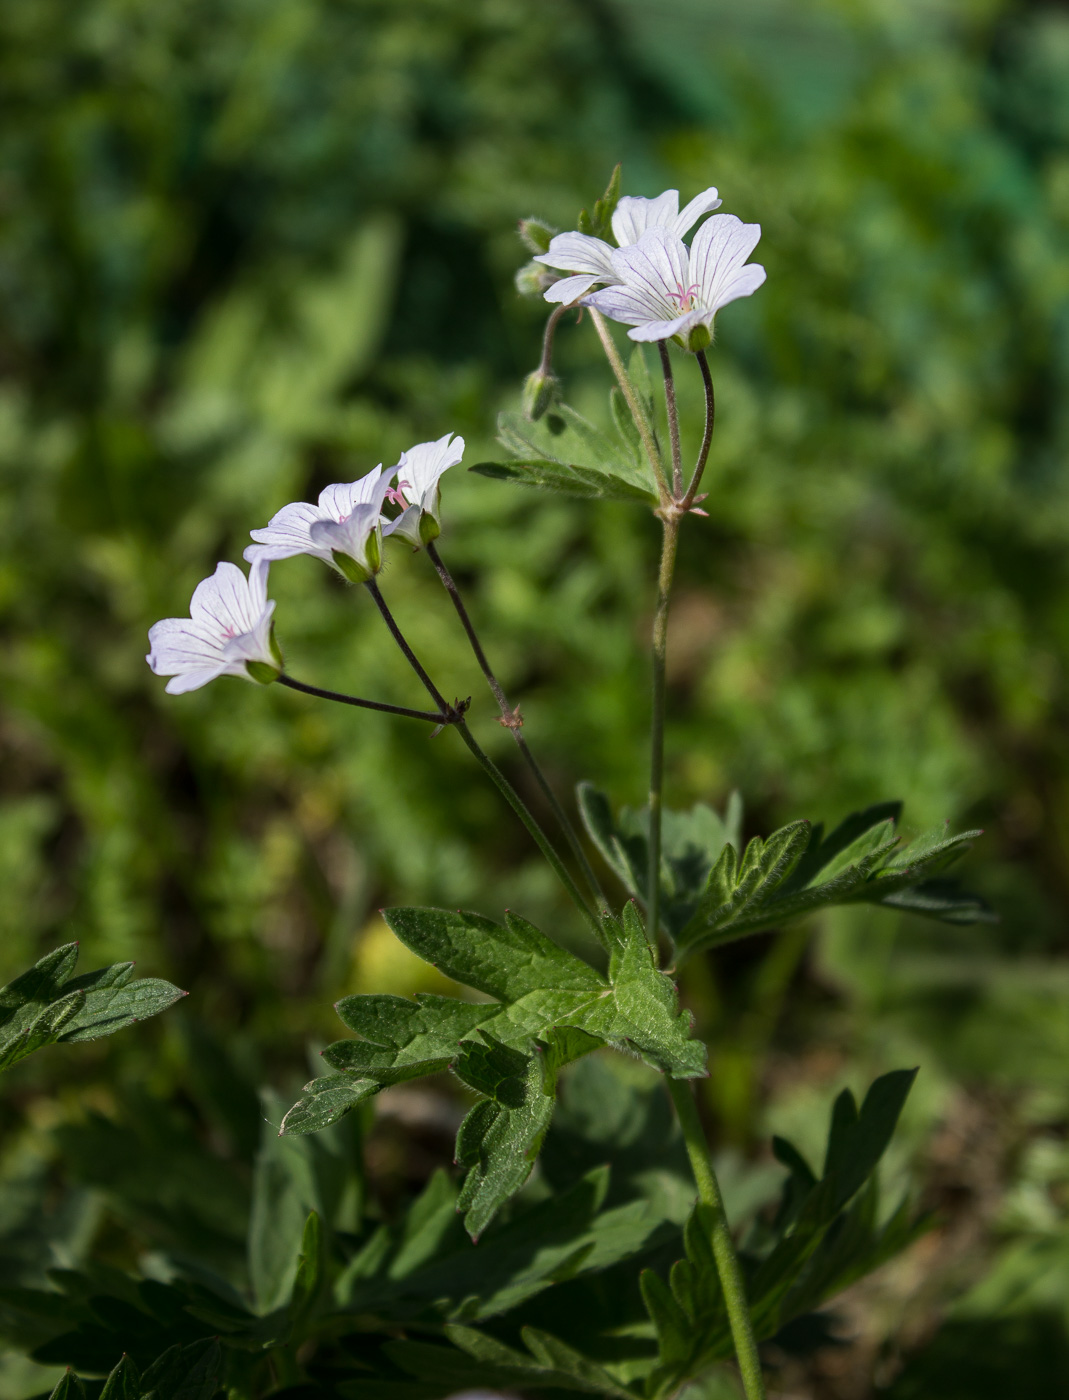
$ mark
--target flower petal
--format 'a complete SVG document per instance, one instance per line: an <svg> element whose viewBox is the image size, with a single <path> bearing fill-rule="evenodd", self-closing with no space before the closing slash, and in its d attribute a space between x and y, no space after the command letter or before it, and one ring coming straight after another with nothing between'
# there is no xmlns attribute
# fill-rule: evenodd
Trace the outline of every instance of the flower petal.
<svg viewBox="0 0 1069 1400"><path fill-rule="evenodd" d="M699 299L702 306L714 312L736 297L752 293L761 282L727 294L735 276L755 247L761 236L760 224L745 224L734 215L718 214L709 218L697 232L691 246L690 275L700 289Z"/></svg>
<svg viewBox="0 0 1069 1400"><path fill-rule="evenodd" d="M535 256L534 261L567 272L593 274L598 277L612 276L611 246L602 240L572 230L553 237L546 253Z"/></svg>
<svg viewBox="0 0 1069 1400"><path fill-rule="evenodd" d="M199 584L193 594L190 606L191 619L215 630L222 636L230 636L253 630L258 620L258 612L251 597L248 578L234 563L220 562L213 575Z"/></svg>
<svg viewBox="0 0 1069 1400"><path fill-rule="evenodd" d="M595 275L580 274L563 278L550 286L544 293L544 298L547 302L554 303L569 304L606 279Z"/></svg>
<svg viewBox="0 0 1069 1400"><path fill-rule="evenodd" d="M316 506L303 502L297 502L285 506L272 517L267 527L250 531L251 537L257 544L245 550L244 557L251 562L256 559L279 560L303 553L319 554L311 544L310 533L311 525L322 516Z"/></svg>
<svg viewBox="0 0 1069 1400"><path fill-rule="evenodd" d="M621 197L612 216L612 230L618 245L623 247L636 243L649 228L657 226L673 227L678 217L678 207L679 195L677 190L669 190L651 199L634 196Z"/></svg>
<svg viewBox="0 0 1069 1400"><path fill-rule="evenodd" d="M667 226L679 237L683 239L700 217L720 206L722 202L718 195L717 187L710 187L690 201L679 213L675 220Z"/></svg>
<svg viewBox="0 0 1069 1400"><path fill-rule="evenodd" d="M651 321L644 322L628 332L629 338L635 341L650 342L665 340L690 329L704 321L709 323L712 319L712 314L702 309L697 309L683 314L671 320Z"/></svg>

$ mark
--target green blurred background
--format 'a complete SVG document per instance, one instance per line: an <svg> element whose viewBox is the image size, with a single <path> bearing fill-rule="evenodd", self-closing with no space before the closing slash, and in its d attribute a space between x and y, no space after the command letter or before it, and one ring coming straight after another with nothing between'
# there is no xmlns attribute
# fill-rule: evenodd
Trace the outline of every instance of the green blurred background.
<svg viewBox="0 0 1069 1400"><path fill-rule="evenodd" d="M998 0L539 0L9 0L0 11L0 966L4 979L56 942L80 938L85 967L125 957L190 989L183 1011L76 1056L43 1055L12 1077L0 1116L8 1181L6 1229L72 1176L105 1187L54 1126L143 1094L179 1100L224 1045L252 1080L299 1084L308 1045L336 1037L330 1003L346 991L426 986L375 914L387 902L517 908L566 939L574 933L551 879L453 736L230 681L172 699L144 665L146 627L186 608L192 587L277 509L449 430L466 436L469 462L494 455L494 422L538 357L544 307L516 295L517 219L533 213L569 229L620 159L627 193L719 186L726 210L762 224L767 286L723 315L712 361L720 405L705 521L686 531L671 642L670 805L745 794L748 832L899 796L913 830L944 820L986 828L966 874L1002 915L997 928L950 929L866 909L722 953L690 973L685 991L715 1049L707 1112L725 1151L754 1155L775 1128L809 1140L838 1087L898 1064L923 1066L897 1162L940 1223L912 1255L846 1300L841 1331L855 1340L787 1370L796 1393L815 1397L1049 1395L1069 1385L1069 965L1066 961L1069 589L1069 18L1059 6ZM575 504L453 471L445 482L442 544L535 748L563 792L585 777L632 804L643 797L654 521L623 505ZM301 559L273 571L279 631L293 673L308 681L417 705L421 696L363 595ZM522 787L528 786L425 558L393 549L383 591L446 693L473 696L476 729ZM572 402L605 421L608 375L588 325L561 328L558 361ZM679 365L688 441L697 439L701 384Z"/></svg>

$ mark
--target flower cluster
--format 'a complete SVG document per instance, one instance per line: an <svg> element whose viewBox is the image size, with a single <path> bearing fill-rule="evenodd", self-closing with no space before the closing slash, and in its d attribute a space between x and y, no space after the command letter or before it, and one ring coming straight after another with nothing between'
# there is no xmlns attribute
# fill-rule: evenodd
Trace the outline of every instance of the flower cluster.
<svg viewBox="0 0 1069 1400"><path fill-rule="evenodd" d="M382 568L382 539L394 534L417 547L429 544L440 534L440 479L446 470L462 461L464 439L449 434L434 442L421 443L404 452L396 465L385 471L381 464L355 482L329 485L314 504L299 502L287 504L261 529L250 531L254 543L244 551L251 568L247 577L234 563L220 563L212 576L200 582L192 597L189 619L167 618L150 628L148 663L154 673L171 677L166 691L174 695L196 689L223 675L234 675L266 684L282 674L282 656L273 632L274 602L267 598L267 579L270 563L302 554L318 558L353 582L369 582ZM400 509L392 519L383 513L387 502Z"/></svg>
<svg viewBox="0 0 1069 1400"><path fill-rule="evenodd" d="M571 274L553 283L544 294L547 301L569 305L577 300L632 328L628 334L632 340L649 342L673 339L686 350L697 351L710 345L715 314L729 302L752 294L766 280L764 267L746 262L760 238L760 225L744 223L732 214L714 214L700 227L689 248L682 240L699 219L721 205L716 188L709 188L679 211L677 190L670 190L653 199L621 197L610 221L618 247L579 231L557 234L535 261Z"/></svg>

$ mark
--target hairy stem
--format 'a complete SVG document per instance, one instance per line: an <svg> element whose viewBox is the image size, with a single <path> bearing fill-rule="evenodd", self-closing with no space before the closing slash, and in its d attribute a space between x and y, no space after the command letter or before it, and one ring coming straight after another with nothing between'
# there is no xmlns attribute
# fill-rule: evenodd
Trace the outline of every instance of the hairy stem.
<svg viewBox="0 0 1069 1400"><path fill-rule="evenodd" d="M725 1301L746 1400L765 1400L765 1392L756 1339L753 1331L741 1269L730 1230L719 1186L709 1155L706 1141L689 1082L666 1077L667 1086L679 1120L699 1197L714 1212L711 1245Z"/></svg>
<svg viewBox="0 0 1069 1400"><path fill-rule="evenodd" d="M562 305L555 308L548 317L544 333L542 355L539 370L542 375L548 375L552 373L552 352L555 332L559 323L565 312L574 308L568 305Z"/></svg>
<svg viewBox="0 0 1069 1400"><path fill-rule="evenodd" d="M599 919L586 901L535 818L503 773L475 740L462 717L458 716L452 723L470 751L500 791L535 841L543 855L590 926L595 938L601 943L604 936Z"/></svg>
<svg viewBox="0 0 1069 1400"><path fill-rule="evenodd" d="M638 397L604 319L596 309L588 308L597 333L640 435L657 482L662 501L667 501L671 496L651 423Z"/></svg>
<svg viewBox="0 0 1069 1400"><path fill-rule="evenodd" d="M437 725L449 722L449 713L423 711L381 702L373 701L305 684L285 674L281 674L276 677L276 682L298 692L319 698L357 707L430 722Z"/></svg>
<svg viewBox="0 0 1069 1400"><path fill-rule="evenodd" d="M684 511L689 510L695 499L709 455L715 424L715 399L714 388L707 358L704 351L699 351L696 356L703 379L706 402L706 421L704 434L693 476L682 505Z"/></svg>
<svg viewBox="0 0 1069 1400"><path fill-rule="evenodd" d="M477 661L497 702L503 719L546 800L579 865L585 880L599 906L606 907L605 897L576 832L565 811L532 753L520 728L520 719L491 668L454 579L438 553L435 543L426 545L426 551L450 597Z"/></svg>
<svg viewBox="0 0 1069 1400"><path fill-rule="evenodd" d="M683 477L678 413L672 368L666 341L662 340L657 342L662 367L671 448L673 479L673 496L678 500L683 495Z"/></svg>
<svg viewBox="0 0 1069 1400"><path fill-rule="evenodd" d="M671 591L674 573L680 522L679 514L666 514L663 520L662 548L658 578L658 592L652 632L652 698L649 797L649 859L647 877L647 936L651 947L657 947L660 919L660 864L661 856L667 636Z"/></svg>

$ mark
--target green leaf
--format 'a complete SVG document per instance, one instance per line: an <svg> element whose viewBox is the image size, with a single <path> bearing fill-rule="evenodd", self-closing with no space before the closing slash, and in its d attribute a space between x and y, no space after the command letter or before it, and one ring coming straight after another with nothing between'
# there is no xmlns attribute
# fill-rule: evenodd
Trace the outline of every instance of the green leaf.
<svg viewBox="0 0 1069 1400"><path fill-rule="evenodd" d="M730 846L726 846L692 915L678 934L679 947L689 950L708 947L790 922L823 907L862 902L886 905L957 923L988 921L992 917L978 898L964 894L944 881L931 879L968 849L976 830L948 837L943 826L900 849L894 827L900 803L882 803L850 816L825 838L819 825L807 835L805 822L792 823L764 841L751 840L740 864Z"/></svg>
<svg viewBox="0 0 1069 1400"><path fill-rule="evenodd" d="M317 1078L304 1085L304 1096L286 1112L280 1126L280 1133L288 1135L300 1135L318 1132L336 1123L360 1103L378 1093L382 1086L377 1080L359 1078L344 1073Z"/></svg>
<svg viewBox="0 0 1069 1400"><path fill-rule="evenodd" d="M443 997L354 996L338 1004L339 1014L361 1038L329 1046L323 1056L338 1073L309 1083L304 1097L283 1119L283 1133L309 1133L388 1084L448 1068L484 1098L473 1107L458 1131L456 1159L469 1170L458 1204L473 1235L481 1232L503 1202L527 1180L552 1114L558 1073L563 1066L606 1044L637 1054L664 1071L685 1077L705 1073L705 1046L691 1039L690 1016L680 1013L675 985L657 966L644 937L639 912L629 904L621 922L610 920L603 927L612 946L609 980L520 917L508 912L503 926L470 912L405 908L385 911L388 924L407 947L454 979L498 1000L473 1004Z"/></svg>
<svg viewBox="0 0 1069 1400"><path fill-rule="evenodd" d="M743 805L738 794L733 792L723 817L706 804L698 804L686 812L664 811L662 818L660 887L663 930L675 938L693 916L713 868L728 845L739 847ZM632 895L645 904L648 878L649 811L623 808L614 819L608 799L587 781L577 786L577 803L587 831L603 858Z"/></svg>
<svg viewBox="0 0 1069 1400"><path fill-rule="evenodd" d="M48 1400L85 1400L85 1389L79 1377L68 1367L50 1395Z"/></svg>
<svg viewBox="0 0 1069 1400"><path fill-rule="evenodd" d="M657 504L657 487L644 454L628 432L614 437L602 432L567 405L557 405L534 423L519 414L503 413L498 419L498 438L513 460L506 462L482 462L470 468L480 474L586 498L604 497Z"/></svg>
<svg viewBox="0 0 1069 1400"><path fill-rule="evenodd" d="M138 1369L130 1357L125 1353L107 1377L98 1400L140 1400L141 1392L140 1375Z"/></svg>
<svg viewBox="0 0 1069 1400"><path fill-rule="evenodd" d="M145 1372L142 1378L142 1392L144 1396L154 1395L159 1400L212 1400L221 1383L223 1357L219 1342L214 1338L209 1338L183 1346L175 1345L162 1354Z"/></svg>
<svg viewBox="0 0 1069 1400"><path fill-rule="evenodd" d="M561 493L581 499L609 499L656 504L657 498L653 492L614 472L600 471L574 463L562 463L546 459L529 458L505 462L479 462L468 467L471 472L493 479Z"/></svg>
<svg viewBox="0 0 1069 1400"><path fill-rule="evenodd" d="M288 1305L288 1317L292 1326L297 1329L314 1310L325 1288L327 1266L325 1233L318 1212L312 1211L305 1222L297 1268Z"/></svg>
<svg viewBox="0 0 1069 1400"><path fill-rule="evenodd" d="M607 1017L603 1032L605 1040L635 1049L645 1059L664 1072L677 1077L699 1077L706 1073L706 1048L703 1042L691 1038L692 1019L689 1013L679 1011L677 990L671 978L656 967L653 951L647 942L643 921L634 902L628 901L621 921L605 921L616 939L609 966L614 992L615 1014L610 1022ZM600 1026L593 1015L588 1022L593 1029Z"/></svg>
<svg viewBox="0 0 1069 1400"><path fill-rule="evenodd" d="M165 1009L185 993L165 982L150 978L131 982L133 963L123 963L75 978L69 978L78 957L78 944L72 943L54 950L0 992L0 1070L9 1068L35 1051L58 1041L79 1041L99 1038Z"/></svg>
<svg viewBox="0 0 1069 1400"><path fill-rule="evenodd" d="M751 1316L758 1340L770 1339L785 1323L817 1306L913 1240L924 1227L900 1209L883 1229L877 1228L875 1169L888 1144L916 1071L896 1071L875 1080L859 1110L850 1094L840 1094L832 1110L824 1172L820 1182L794 1147L781 1138L774 1141L775 1156L790 1168L780 1206L762 1259L743 1258ZM643 1275L642 1290L647 1309L659 1337L659 1364L647 1381L651 1395L671 1390L709 1364L732 1355L731 1333L711 1246L714 1217L710 1207L697 1204L684 1230L685 1257L671 1268L670 1287L654 1274Z"/></svg>

